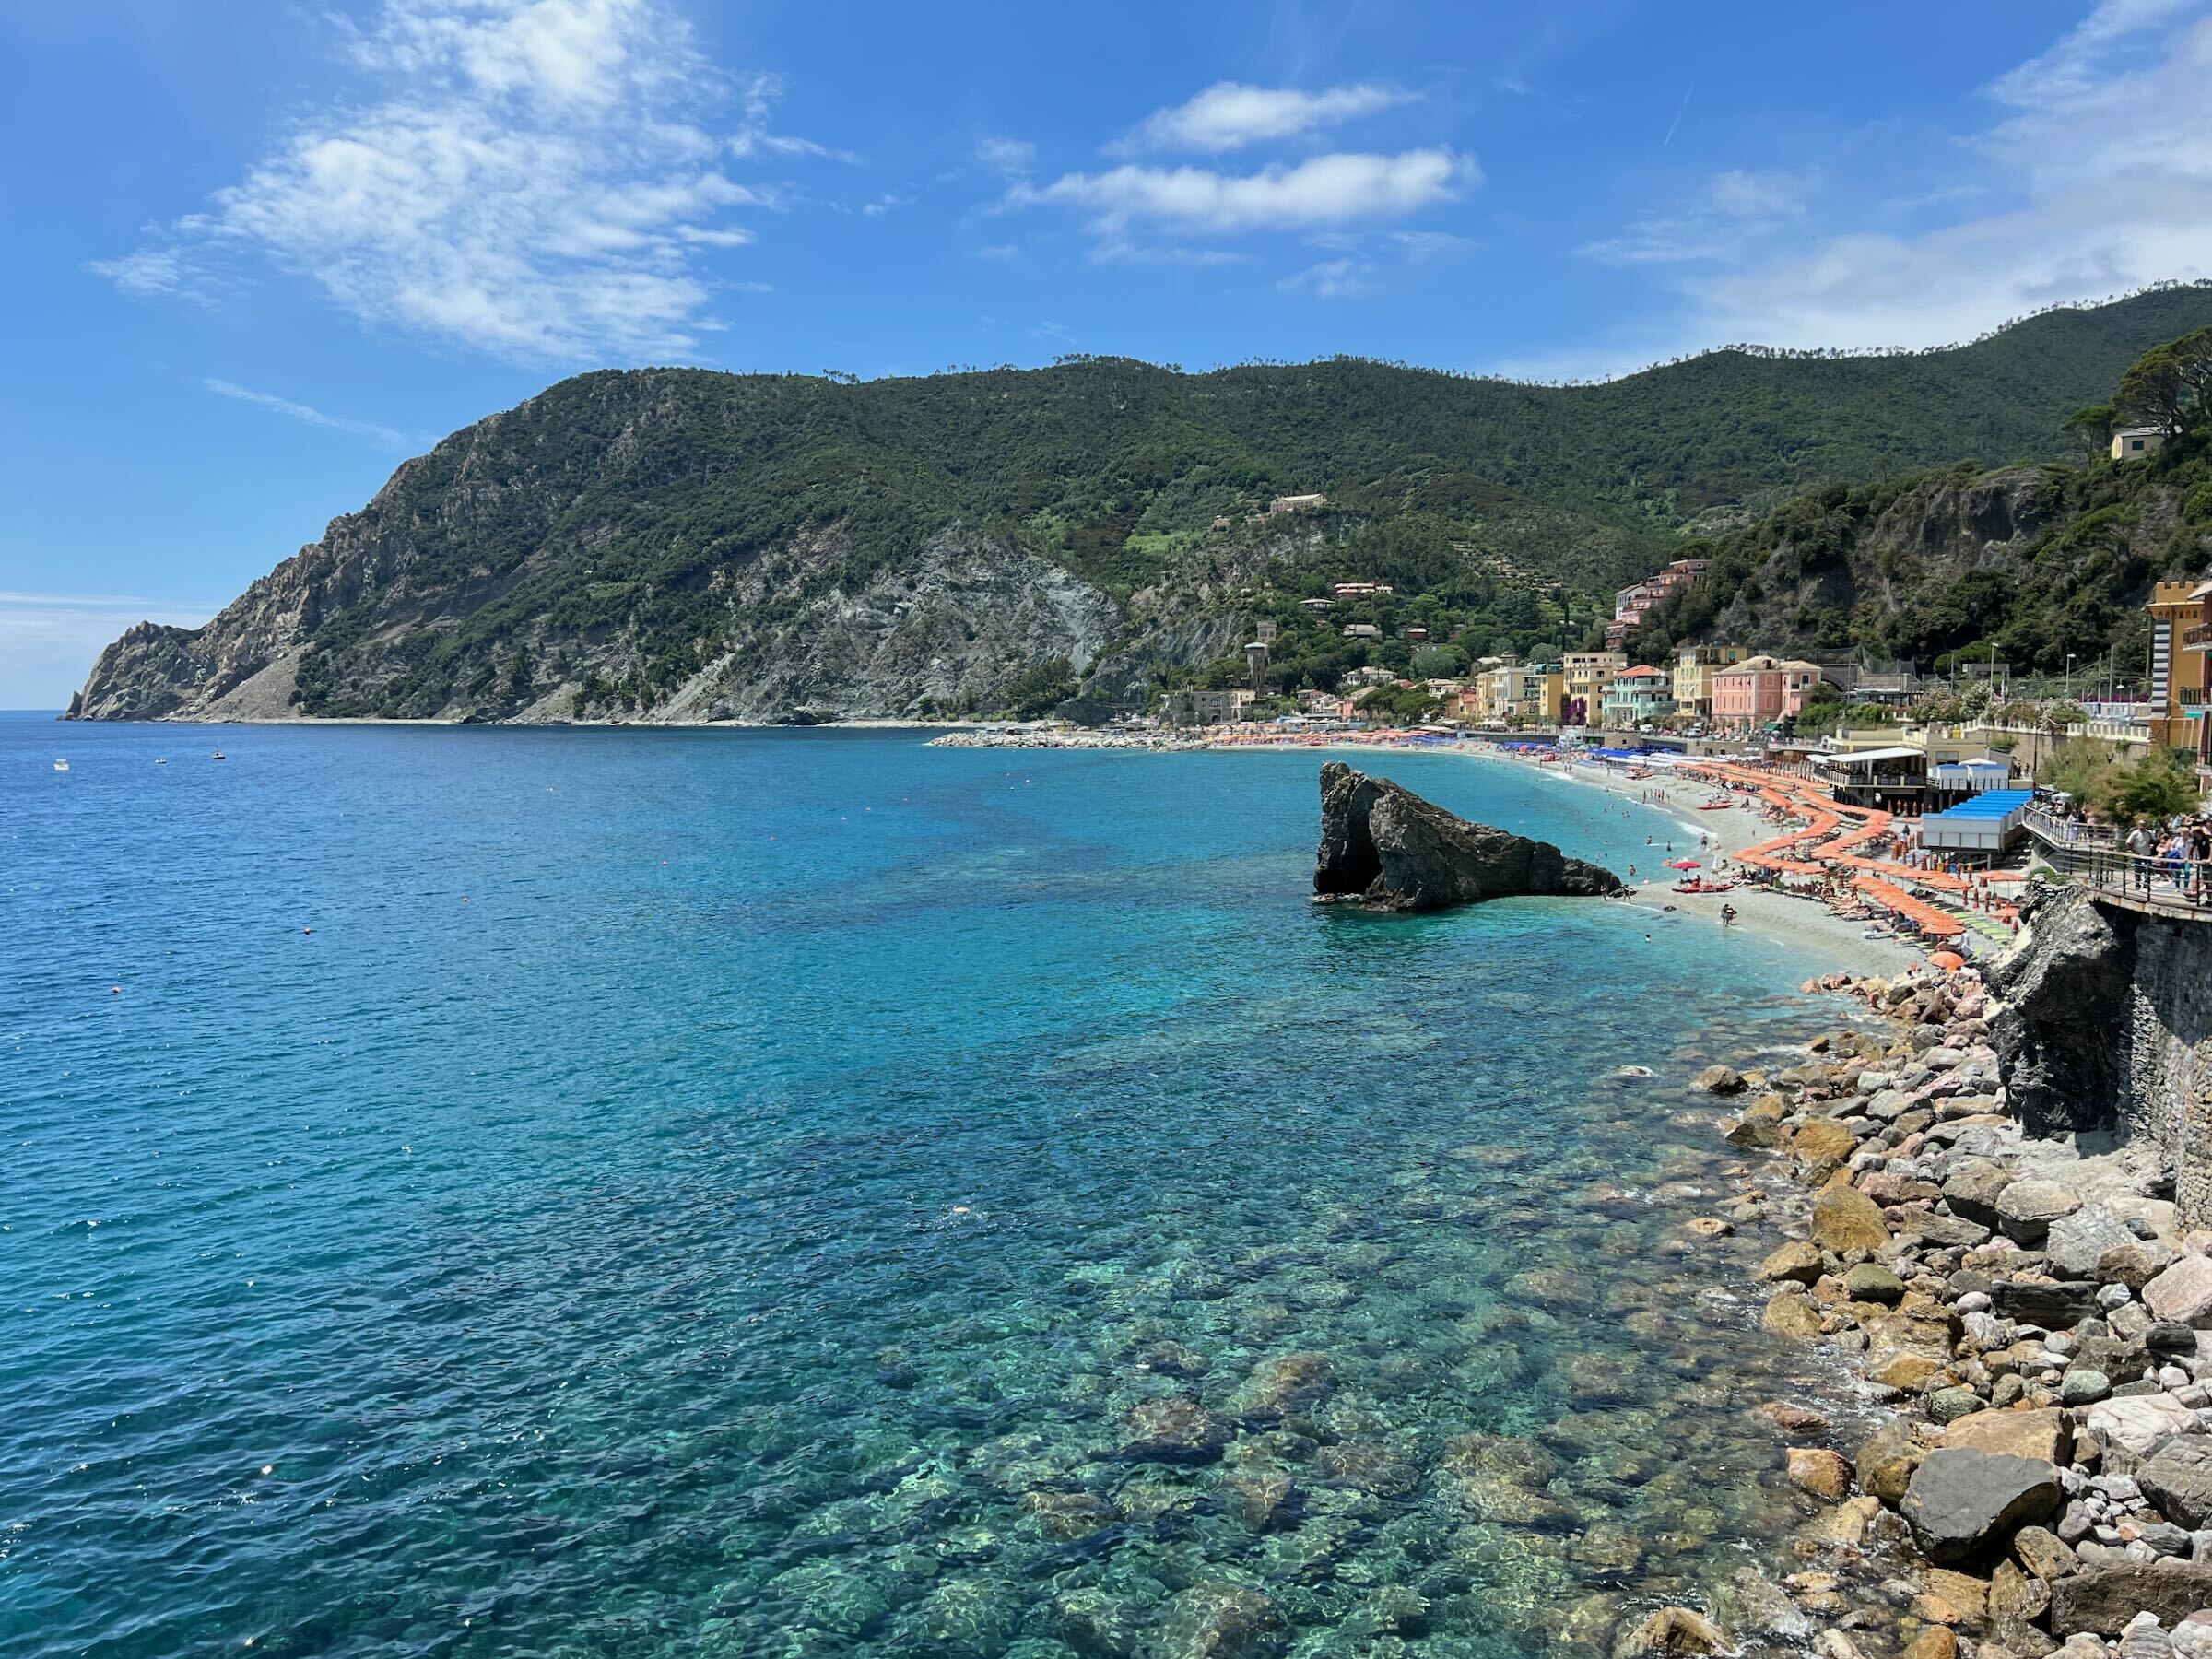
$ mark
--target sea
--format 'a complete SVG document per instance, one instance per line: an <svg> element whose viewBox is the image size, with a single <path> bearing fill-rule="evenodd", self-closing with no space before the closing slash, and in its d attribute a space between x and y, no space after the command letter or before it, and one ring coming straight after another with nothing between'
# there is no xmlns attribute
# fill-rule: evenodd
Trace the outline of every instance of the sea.
<svg viewBox="0 0 2212 1659"><path fill-rule="evenodd" d="M1651 1608L1688 1601L1786 1642L1773 1542L1805 1512L1759 1404L1820 1387L1807 1359L1759 1332L1758 1230L1708 1241L1683 1228L1752 1183L1688 1079L1704 1065L1786 1048L1841 1018L1794 986L1827 963L1711 919L1593 900L1525 900L1408 918L1312 904L1321 755L933 749L915 731L187 727L4 717L0 733L0 1652L12 1655L1105 1655L1595 1653ZM1524 766L1443 752L1354 758L1456 811L1642 873L1694 842L1695 823Z"/></svg>

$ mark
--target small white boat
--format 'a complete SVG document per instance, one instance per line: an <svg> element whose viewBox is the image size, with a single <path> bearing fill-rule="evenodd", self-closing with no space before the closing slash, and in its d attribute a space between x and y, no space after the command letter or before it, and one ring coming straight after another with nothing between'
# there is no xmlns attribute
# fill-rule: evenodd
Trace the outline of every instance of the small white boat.
<svg viewBox="0 0 2212 1659"><path fill-rule="evenodd" d="M222 750L218 749L213 752L212 759L216 760L223 760L227 758Z"/></svg>
<svg viewBox="0 0 2212 1659"><path fill-rule="evenodd" d="M56 759L53 763L53 770L58 772L66 772L70 771L69 762L64 759Z"/></svg>
<svg viewBox="0 0 2212 1659"><path fill-rule="evenodd" d="M164 758L157 758L155 764L159 766L165 766L168 760Z"/></svg>

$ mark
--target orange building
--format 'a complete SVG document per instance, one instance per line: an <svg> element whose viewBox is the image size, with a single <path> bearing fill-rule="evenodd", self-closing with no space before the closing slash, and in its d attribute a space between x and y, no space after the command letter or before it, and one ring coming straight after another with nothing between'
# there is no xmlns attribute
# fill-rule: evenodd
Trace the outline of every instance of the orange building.
<svg viewBox="0 0 2212 1659"><path fill-rule="evenodd" d="M2201 768L2212 759L2212 744L2206 743L2205 712L2207 683L2207 658L2212 655L2212 581L2159 582L2148 607L2153 628L2149 722L2154 747L2185 748L2196 754Z"/></svg>

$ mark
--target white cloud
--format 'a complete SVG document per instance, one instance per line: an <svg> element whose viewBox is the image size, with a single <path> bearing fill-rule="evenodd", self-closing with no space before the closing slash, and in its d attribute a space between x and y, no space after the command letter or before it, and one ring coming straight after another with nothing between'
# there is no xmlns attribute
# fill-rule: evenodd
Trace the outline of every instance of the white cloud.
<svg viewBox="0 0 2212 1659"><path fill-rule="evenodd" d="M254 406L300 422L362 435L395 448L407 443L405 435L393 429L376 424L326 414L321 410L274 394L247 388L220 378L207 377L202 382L205 389L218 395Z"/></svg>
<svg viewBox="0 0 2212 1659"><path fill-rule="evenodd" d="M1430 230L1400 230L1390 233L1390 240L1397 247L1407 263L1417 265L1446 262L1462 258L1477 245L1474 239L1456 233Z"/></svg>
<svg viewBox="0 0 2212 1659"><path fill-rule="evenodd" d="M2062 40L1983 88L2003 113L1964 146L1930 147L1918 178L1876 207L1886 218L1903 203L1941 221L1908 234L1859 224L1815 235L1801 219L1787 241L1684 286L1677 315L1611 360L1615 370L1727 339L1795 347L1924 347L1973 338L2006 318L2061 303L2095 300L2159 281L2212 279L2212 22L2202 0L2107 0Z"/></svg>
<svg viewBox="0 0 2212 1659"><path fill-rule="evenodd" d="M1010 176L1025 176L1034 165L1037 147L1030 141L1000 136L988 136L977 142L976 158L984 167Z"/></svg>
<svg viewBox="0 0 2212 1659"><path fill-rule="evenodd" d="M85 262L84 270L112 280L119 290L135 298L175 295L205 300L197 276L182 255L173 249L147 248L112 259Z"/></svg>
<svg viewBox="0 0 2212 1659"><path fill-rule="evenodd" d="M1289 290L1309 292L1320 298L1355 298L1364 295L1375 267L1368 261L1355 255L1346 255L1318 263L1283 280L1280 286Z"/></svg>
<svg viewBox="0 0 2212 1659"><path fill-rule="evenodd" d="M1265 88L1226 81L1212 85L1181 106L1153 112L1128 135L1109 148L1115 155L1174 150L1218 154L1259 143L1290 138L1410 101L1414 95L1395 88L1363 83L1314 91Z"/></svg>
<svg viewBox="0 0 2212 1659"><path fill-rule="evenodd" d="M760 75L732 86L701 57L688 26L660 0L388 0L367 26L346 27L348 56L388 87L382 100L312 110L240 181L144 248L95 267L133 293L182 287L194 272L251 252L312 278L344 310L370 324L402 327L524 361L649 360L690 358L713 323L700 251L742 246L752 233L726 221L734 209L776 206L774 190L735 181L721 169L728 158L840 156L823 145L771 134L767 122L781 83ZM744 115L735 134L717 135L707 124L735 89Z"/></svg>
<svg viewBox="0 0 2212 1659"><path fill-rule="evenodd" d="M1018 185L1008 197L1010 206L1065 206L1087 213L1098 231L1116 238L1139 222L1212 234L1328 227L1364 219L1401 218L1450 199L1481 182L1476 160L1444 148L1422 148L1395 155L1329 154L1288 166L1277 163L1250 174L1230 174L1197 167L1158 168L1128 164L1100 174L1070 173L1044 186Z"/></svg>
<svg viewBox="0 0 2212 1659"><path fill-rule="evenodd" d="M1612 265L1651 265L1741 260L1758 248L1764 237L1803 216L1815 182L1811 174L1732 170L1713 174L1693 199L1670 211L1642 216L1618 236L1589 243L1576 251L1584 257Z"/></svg>
<svg viewBox="0 0 2212 1659"><path fill-rule="evenodd" d="M810 139L770 133L767 123L775 104L782 98L785 84L782 76L771 73L757 73L744 80L745 120L740 128L727 142L731 154L746 159L760 154L799 158L823 158L853 165L861 165L862 158L849 150L833 147Z"/></svg>

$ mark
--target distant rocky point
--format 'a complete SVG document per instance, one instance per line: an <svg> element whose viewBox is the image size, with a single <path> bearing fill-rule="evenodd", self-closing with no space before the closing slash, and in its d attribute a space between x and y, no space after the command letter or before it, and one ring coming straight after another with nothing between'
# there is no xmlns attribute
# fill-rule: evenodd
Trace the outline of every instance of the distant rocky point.
<svg viewBox="0 0 2212 1659"><path fill-rule="evenodd" d="M1371 778L1340 762L1329 762L1321 770L1322 832L1313 883L1317 899L1356 900L1370 910L1400 912L1435 909L1511 896L1607 897L1626 890L1624 882L1602 866L1565 856L1557 846L1457 818L1388 780Z"/></svg>

